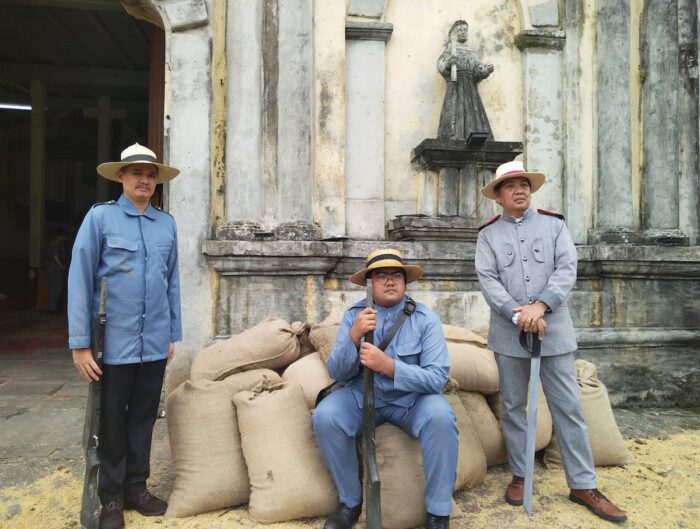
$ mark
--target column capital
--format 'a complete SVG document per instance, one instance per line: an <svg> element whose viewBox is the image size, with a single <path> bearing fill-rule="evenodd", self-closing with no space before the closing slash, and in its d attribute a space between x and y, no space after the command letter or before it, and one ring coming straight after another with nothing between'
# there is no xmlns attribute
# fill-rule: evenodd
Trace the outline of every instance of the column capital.
<svg viewBox="0 0 700 529"><path fill-rule="evenodd" d="M387 23L350 21L346 21L345 28L345 35L347 40L367 40L388 41L393 31L393 24Z"/></svg>

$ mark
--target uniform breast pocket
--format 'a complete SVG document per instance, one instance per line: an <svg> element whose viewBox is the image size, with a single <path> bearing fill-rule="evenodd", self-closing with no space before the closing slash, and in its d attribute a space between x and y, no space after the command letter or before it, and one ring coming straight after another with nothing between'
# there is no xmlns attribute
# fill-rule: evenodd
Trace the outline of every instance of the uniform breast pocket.
<svg viewBox="0 0 700 529"><path fill-rule="evenodd" d="M173 244L170 242L157 243L158 252L164 262L167 264Z"/></svg>
<svg viewBox="0 0 700 529"><path fill-rule="evenodd" d="M135 241L117 237L107 237L103 258L108 264L111 269L120 272L131 272L136 264L138 249L138 243Z"/></svg>
<svg viewBox="0 0 700 529"><path fill-rule="evenodd" d="M544 245L542 239L538 237L534 239L532 246L532 253L535 260L540 263L546 263L546 253L544 249Z"/></svg>
<svg viewBox="0 0 700 529"><path fill-rule="evenodd" d="M513 264L515 256L515 251L513 246L509 243L505 243L501 245L501 246L499 251L497 255L497 261L500 269L508 268Z"/></svg>
<svg viewBox="0 0 700 529"><path fill-rule="evenodd" d="M404 363L415 365L419 363L419 358L421 350L421 344L420 340L416 340L412 341L399 343L394 346L394 350L397 358Z"/></svg>

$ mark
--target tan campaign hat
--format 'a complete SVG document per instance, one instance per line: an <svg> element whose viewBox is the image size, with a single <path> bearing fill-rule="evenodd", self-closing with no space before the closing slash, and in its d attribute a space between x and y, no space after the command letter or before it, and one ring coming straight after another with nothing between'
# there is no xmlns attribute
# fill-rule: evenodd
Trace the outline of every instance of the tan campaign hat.
<svg viewBox="0 0 700 529"><path fill-rule="evenodd" d="M109 162L101 163L97 168L97 173L109 180L119 181L118 176L119 170L129 165L137 163L145 163L155 165L158 169L158 174L157 183L162 183L170 180L179 175L180 170L157 162L155 153L146 147L136 143L121 151L121 161L117 162Z"/></svg>
<svg viewBox="0 0 700 529"><path fill-rule="evenodd" d="M406 283L409 283L421 277L423 270L420 266L404 264L401 252L395 249L388 248L374 251L367 256L366 267L350 276L350 281L355 284L362 286L366 286L367 273L380 268L399 268L403 269L406 275Z"/></svg>
<svg viewBox="0 0 700 529"><path fill-rule="evenodd" d="M524 177L528 179L530 183L531 192L537 191L543 184L545 180L545 174L537 172L527 172L521 160L515 160L500 165L496 170L494 179L479 191L486 197L495 200L496 198L494 188L507 179L519 177Z"/></svg>

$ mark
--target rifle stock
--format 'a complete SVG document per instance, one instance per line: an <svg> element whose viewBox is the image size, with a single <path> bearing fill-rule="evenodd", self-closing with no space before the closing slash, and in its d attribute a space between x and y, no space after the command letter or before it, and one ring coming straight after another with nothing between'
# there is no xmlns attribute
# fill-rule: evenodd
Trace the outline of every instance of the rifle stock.
<svg viewBox="0 0 700 529"><path fill-rule="evenodd" d="M101 380L97 379L89 384L82 444L85 451L86 464L80 517L81 529L98 529L99 525L100 504L99 500L97 479L100 462L97 451L99 443ZM107 279L102 277L100 298L100 302L95 330L92 351L95 362L101 367L104 347L104 334L106 322L106 311Z"/></svg>
<svg viewBox="0 0 700 529"><path fill-rule="evenodd" d="M363 371L363 431L362 448L364 465L366 506L366 529L382 529L381 516L380 485L375 449L375 421L374 372L366 367ZM373 307L373 301L371 279L367 279L367 307ZM365 342L374 343L373 330L365 334Z"/></svg>

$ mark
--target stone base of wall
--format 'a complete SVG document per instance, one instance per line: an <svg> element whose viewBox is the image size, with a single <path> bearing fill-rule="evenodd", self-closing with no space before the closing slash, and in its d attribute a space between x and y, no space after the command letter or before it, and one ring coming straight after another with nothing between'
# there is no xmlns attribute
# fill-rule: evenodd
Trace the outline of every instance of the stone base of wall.
<svg viewBox="0 0 700 529"><path fill-rule="evenodd" d="M578 356L595 363L615 405L700 405L700 263L700 247L615 246L578 246L579 274L576 288L568 300L577 330L579 345ZM341 314L345 307L364 296L363 290L350 283L347 277L364 266L366 255L374 249L390 246L400 249L409 262L420 264L424 269L424 278L409 286L410 295L433 309L445 323L471 328L487 323L489 310L480 293L474 267L474 243L461 241L388 242L384 241L246 241L208 240L203 243L203 251L211 267L219 274L220 286L216 303L216 338L222 338L242 331L268 316L278 316L289 321L319 322L331 313Z"/></svg>

